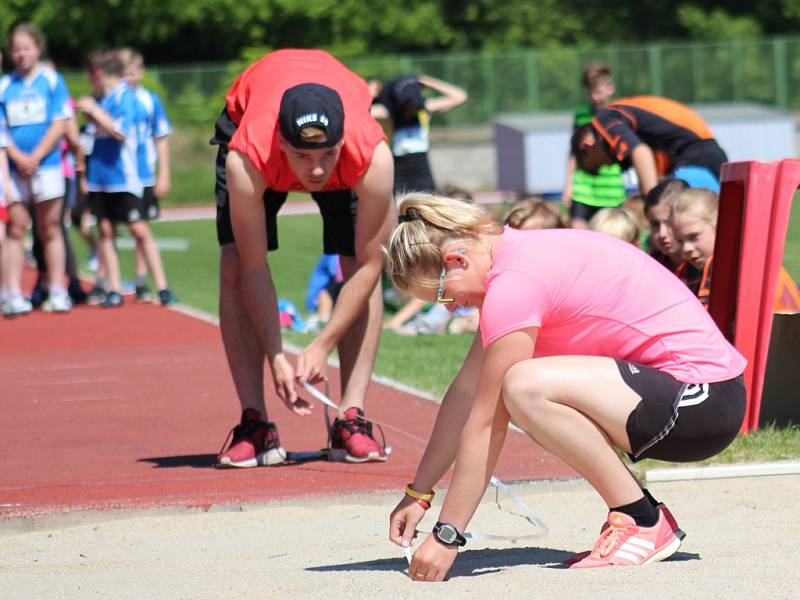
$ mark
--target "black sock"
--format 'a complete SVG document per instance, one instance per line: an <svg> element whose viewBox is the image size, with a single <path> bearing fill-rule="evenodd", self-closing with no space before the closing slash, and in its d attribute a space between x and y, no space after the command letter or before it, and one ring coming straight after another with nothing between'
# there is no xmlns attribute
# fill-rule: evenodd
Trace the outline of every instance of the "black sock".
<svg viewBox="0 0 800 600"><path fill-rule="evenodd" d="M645 527L653 527L658 521L659 516L658 511L651 503L647 496L643 497L632 503L622 506L610 509L610 511L623 513L633 518L638 526Z"/></svg>
<svg viewBox="0 0 800 600"><path fill-rule="evenodd" d="M660 502L654 498L647 488L642 488L642 492L644 493L645 498L647 498L654 507L657 507Z"/></svg>

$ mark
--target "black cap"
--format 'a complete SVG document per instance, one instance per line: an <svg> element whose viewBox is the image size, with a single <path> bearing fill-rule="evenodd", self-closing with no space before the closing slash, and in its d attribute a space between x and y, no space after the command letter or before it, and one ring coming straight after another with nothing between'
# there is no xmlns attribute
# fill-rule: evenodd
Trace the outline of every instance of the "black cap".
<svg viewBox="0 0 800 600"><path fill-rule="evenodd" d="M425 106L425 98L422 92L422 87L416 75L402 75L386 84L379 95L378 101L385 106L392 116L395 121L401 122L405 120L404 117L407 107L412 109L416 112Z"/></svg>
<svg viewBox="0 0 800 600"><path fill-rule="evenodd" d="M334 89L318 84L306 83L292 87L285 91L281 100L278 119L281 132L285 140L294 147L310 149L333 146L342 139L344 132L344 110L340 96ZM312 126L326 131L327 139L324 143L314 143L303 139L300 134L303 129Z"/></svg>

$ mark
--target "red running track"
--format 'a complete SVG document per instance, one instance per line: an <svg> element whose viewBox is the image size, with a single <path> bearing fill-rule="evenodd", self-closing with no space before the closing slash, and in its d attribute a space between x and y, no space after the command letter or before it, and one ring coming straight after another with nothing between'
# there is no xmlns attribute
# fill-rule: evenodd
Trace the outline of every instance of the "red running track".
<svg viewBox="0 0 800 600"><path fill-rule="evenodd" d="M130 303L119 309L80 307L65 315L35 313L0 323L0 518L89 510L154 508L170 506L195 507L376 491L400 490L412 478L424 446L400 430L427 440L438 407L433 402L375 383L371 386L367 415L386 424L385 431L393 452L387 464L351 465L318 461L286 466L240 470L213 470L213 460L230 428L238 421L239 411L217 326L170 309ZM576 473L522 435L510 431L496 474L503 481L572 477ZM271 417L278 422L282 443L290 451L319 449L327 442L320 405L315 402L315 415L297 418L276 402L271 405ZM336 369L331 369L332 389L338 389Z"/></svg>

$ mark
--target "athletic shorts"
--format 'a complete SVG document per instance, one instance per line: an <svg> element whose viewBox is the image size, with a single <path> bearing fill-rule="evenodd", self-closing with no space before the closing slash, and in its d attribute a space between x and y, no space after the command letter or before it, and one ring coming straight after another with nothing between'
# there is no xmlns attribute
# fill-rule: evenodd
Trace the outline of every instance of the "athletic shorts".
<svg viewBox="0 0 800 600"><path fill-rule="evenodd" d="M577 219L587 222L598 212L604 207L588 205L573 199L569 211L570 218L574 220Z"/></svg>
<svg viewBox="0 0 800 600"><path fill-rule="evenodd" d="M435 191L433 176L430 167L427 153L414 153L394 157L395 174L394 175L394 194L399 195L409 192L429 192L431 193Z"/></svg>
<svg viewBox="0 0 800 600"><path fill-rule="evenodd" d="M631 458L635 461L647 458L676 462L689 462L707 459L719 453L731 443L739 432L745 415L746 395L743 376L721 382L691 384L683 383L666 373L650 367L617 359L618 369L625 383L643 399L639 403L629 416L626 427L632 450Z"/></svg>
<svg viewBox="0 0 800 600"><path fill-rule="evenodd" d="M65 179L60 165L53 168L41 168L30 178L22 177L18 172L13 171L10 178L11 200L27 204L32 204L65 197Z"/></svg>
<svg viewBox="0 0 800 600"><path fill-rule="evenodd" d="M106 219L113 223L122 223L129 224L144 220L145 216L142 199L129 192L89 192L89 205L92 213L97 220Z"/></svg>
<svg viewBox="0 0 800 600"><path fill-rule="evenodd" d="M144 187L142 201L145 217L147 221L153 221L158 219L160 215L160 206L158 197L155 194L153 186Z"/></svg>
<svg viewBox="0 0 800 600"><path fill-rule="evenodd" d="M356 193L349 189L323 192L312 192L311 196L318 206L323 220L323 253L328 254L336 254L349 257L355 257L355 225L357 201ZM226 162L228 151L228 144L236 130L236 125L224 110L215 125L215 134L209 143L219 146L216 161L216 172L215 193L217 208L216 223L219 246L235 243L231 222L226 176ZM289 193L267 189L263 195L268 251L278 250L277 215Z"/></svg>

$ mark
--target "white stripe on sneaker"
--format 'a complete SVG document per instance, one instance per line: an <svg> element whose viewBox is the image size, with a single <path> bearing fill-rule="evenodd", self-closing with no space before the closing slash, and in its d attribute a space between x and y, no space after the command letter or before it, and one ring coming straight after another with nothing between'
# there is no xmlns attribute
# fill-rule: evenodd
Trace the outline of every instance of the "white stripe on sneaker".
<svg viewBox="0 0 800 600"><path fill-rule="evenodd" d="M651 551L655 550L655 544L646 540L636 537L630 537L625 543L635 544Z"/></svg>
<svg viewBox="0 0 800 600"><path fill-rule="evenodd" d="M649 556L650 551L632 544L625 542L620 548L620 550L629 552L637 554L643 557Z"/></svg>
<svg viewBox="0 0 800 600"><path fill-rule="evenodd" d="M614 558L621 558L629 561L635 564L639 564L641 558L635 555L624 551L620 549L614 554Z"/></svg>

